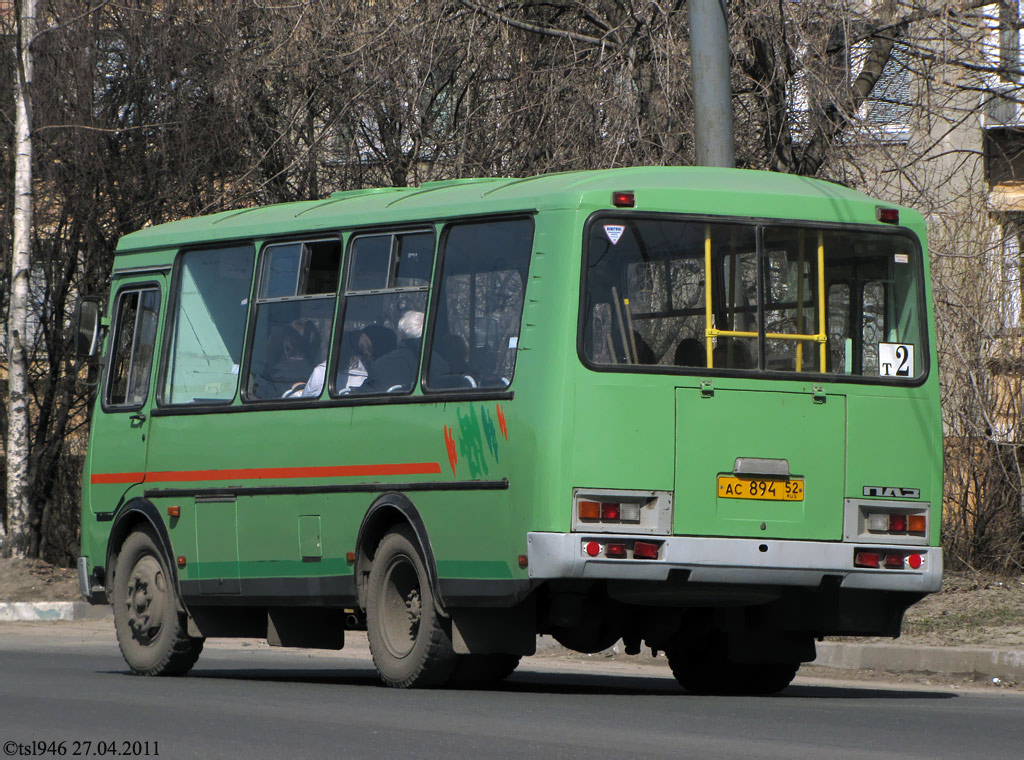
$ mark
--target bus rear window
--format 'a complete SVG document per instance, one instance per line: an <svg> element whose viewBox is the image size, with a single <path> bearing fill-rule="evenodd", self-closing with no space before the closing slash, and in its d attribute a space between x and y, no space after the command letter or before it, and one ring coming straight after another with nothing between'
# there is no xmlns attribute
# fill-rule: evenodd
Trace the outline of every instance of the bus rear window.
<svg viewBox="0 0 1024 760"><path fill-rule="evenodd" d="M807 373L909 380L924 377L926 354L921 316L921 265L918 245L906 234L831 227L713 223L632 217L625 219L599 219L590 226L587 241L583 320L583 355L587 363L609 369L638 370L656 366L661 371L727 370L743 372Z"/></svg>

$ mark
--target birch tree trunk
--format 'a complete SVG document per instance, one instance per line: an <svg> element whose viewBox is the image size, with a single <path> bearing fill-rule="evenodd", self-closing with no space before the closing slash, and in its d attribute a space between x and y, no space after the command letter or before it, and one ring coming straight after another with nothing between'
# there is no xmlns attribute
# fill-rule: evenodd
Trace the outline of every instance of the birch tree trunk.
<svg viewBox="0 0 1024 760"><path fill-rule="evenodd" d="M30 523L29 474L29 412L27 386L27 357L26 350L29 297L30 251L33 210L31 112L30 90L33 74L31 43L35 35L36 19L36 0L21 0L15 5L18 10L15 77L14 87L16 114L14 144L15 149L13 243L7 343L8 355L8 433L6 459L7 528L3 540L3 554L15 557L27 557L31 548L32 527Z"/></svg>

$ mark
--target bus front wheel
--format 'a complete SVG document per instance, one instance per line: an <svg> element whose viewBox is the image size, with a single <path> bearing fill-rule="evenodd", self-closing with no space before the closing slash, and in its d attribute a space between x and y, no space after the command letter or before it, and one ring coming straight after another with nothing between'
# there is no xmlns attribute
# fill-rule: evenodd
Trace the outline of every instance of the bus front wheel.
<svg viewBox="0 0 1024 760"><path fill-rule="evenodd" d="M204 639L189 638L184 614L178 608L173 577L152 533L147 529L133 531L124 542L118 555L113 582L113 607L117 640L124 659L134 672L141 675L171 676L184 674L192 668L202 651Z"/></svg>
<svg viewBox="0 0 1024 760"><path fill-rule="evenodd" d="M442 686L452 677L457 661L446 627L437 612L429 577L410 530L399 526L386 534L376 551L368 582L367 605L367 636L374 664L382 680L388 685L401 688Z"/></svg>

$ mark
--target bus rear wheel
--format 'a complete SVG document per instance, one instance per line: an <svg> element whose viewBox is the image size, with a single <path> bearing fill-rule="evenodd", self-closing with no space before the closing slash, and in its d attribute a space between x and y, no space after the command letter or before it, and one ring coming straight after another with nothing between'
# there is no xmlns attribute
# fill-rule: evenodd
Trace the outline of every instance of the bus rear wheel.
<svg viewBox="0 0 1024 760"><path fill-rule="evenodd" d="M449 635L437 611L429 578L413 537L407 528L399 527L386 534L376 552L368 582L367 605L367 636L374 664L382 680L388 685L400 688L418 688L440 686L448 682L454 672L457 661Z"/></svg>
<svg viewBox="0 0 1024 760"><path fill-rule="evenodd" d="M188 637L185 616L178 607L173 577L152 533L147 528L133 531L124 542L118 555L113 581L113 607L117 640L125 661L136 674L156 676L182 675L192 668L202 651L204 640Z"/></svg>
<svg viewBox="0 0 1024 760"><path fill-rule="evenodd" d="M735 663L728 659L724 638L711 638L685 646L673 647L666 652L672 672L679 684L691 693L710 695L768 695L780 692L790 684L798 671L801 663Z"/></svg>

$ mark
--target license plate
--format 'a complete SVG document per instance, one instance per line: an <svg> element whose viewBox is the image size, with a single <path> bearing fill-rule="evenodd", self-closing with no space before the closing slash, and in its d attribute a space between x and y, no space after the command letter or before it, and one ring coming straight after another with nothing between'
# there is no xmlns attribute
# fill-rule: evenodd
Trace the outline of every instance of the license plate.
<svg viewBox="0 0 1024 760"><path fill-rule="evenodd" d="M761 500L802 501L804 497L804 479L764 479L718 475L718 498L756 499Z"/></svg>

